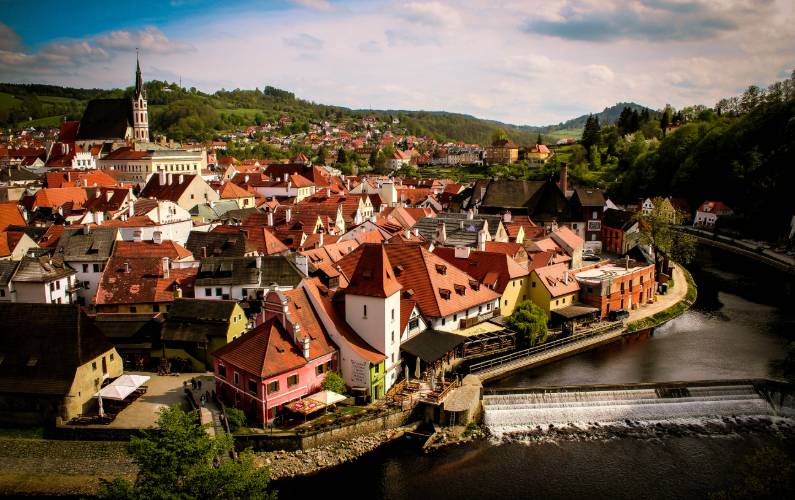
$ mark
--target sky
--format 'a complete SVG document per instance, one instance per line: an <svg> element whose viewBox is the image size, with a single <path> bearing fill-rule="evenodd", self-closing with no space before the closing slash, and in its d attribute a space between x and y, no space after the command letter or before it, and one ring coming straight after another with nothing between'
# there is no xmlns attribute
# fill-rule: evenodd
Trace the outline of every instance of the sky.
<svg viewBox="0 0 795 500"><path fill-rule="evenodd" d="M621 102L633 101L656 109L701 104L712 105L721 98L738 94L750 84L763 86L788 77L795 68L795 0L430 0L239 0L232 2L201 0L75 1L68 4L52 0L20 1L0 0L0 81L106 88L131 86L134 82L135 48L139 48L143 78L174 81L209 92L220 89L278 87L311 101L355 108L433 110L459 112L515 124L540 125L553 124Z"/></svg>

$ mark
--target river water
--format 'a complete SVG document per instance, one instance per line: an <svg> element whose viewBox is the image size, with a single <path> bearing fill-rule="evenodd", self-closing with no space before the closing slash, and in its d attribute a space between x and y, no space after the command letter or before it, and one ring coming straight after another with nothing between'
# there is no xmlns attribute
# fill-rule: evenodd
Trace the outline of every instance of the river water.
<svg viewBox="0 0 795 500"><path fill-rule="evenodd" d="M651 440L628 439L534 444L511 443L494 445L486 442L444 449L424 456L395 442L357 461L299 479L279 481L275 485L282 500L345 491L355 498L421 499L472 498L701 498L732 485L745 458L761 447L777 447L795 458L795 443L779 441L769 436L751 434L731 437L682 437ZM792 280L736 257L700 253L696 262L689 267L699 287L699 298L691 310L655 331L653 335L641 335L535 369L522 372L494 383L491 387L525 387L551 385L693 380L776 376L776 362L783 357L786 342L795 338L795 297Z"/></svg>

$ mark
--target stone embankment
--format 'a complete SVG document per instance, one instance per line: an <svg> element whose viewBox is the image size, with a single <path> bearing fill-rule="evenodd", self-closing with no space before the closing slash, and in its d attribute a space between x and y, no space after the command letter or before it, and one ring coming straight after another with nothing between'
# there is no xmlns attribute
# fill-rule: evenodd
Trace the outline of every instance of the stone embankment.
<svg viewBox="0 0 795 500"><path fill-rule="evenodd" d="M401 437L408 428L404 427L379 432L314 448L304 451L277 451L257 453L257 465L269 467L271 478L275 480L284 478L310 474L320 470L354 460L392 440Z"/></svg>

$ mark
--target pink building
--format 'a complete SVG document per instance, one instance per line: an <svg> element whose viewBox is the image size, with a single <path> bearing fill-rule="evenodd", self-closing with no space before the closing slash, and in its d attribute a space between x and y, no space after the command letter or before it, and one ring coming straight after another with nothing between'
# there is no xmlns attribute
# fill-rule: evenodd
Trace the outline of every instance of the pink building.
<svg viewBox="0 0 795 500"><path fill-rule="evenodd" d="M244 411L249 421L264 424L280 414L285 404L322 390L321 386L327 372L337 369L337 349L315 314L303 288L282 292L271 291L265 298L265 321L251 331L238 338L215 352L214 371L217 394L229 404Z"/></svg>

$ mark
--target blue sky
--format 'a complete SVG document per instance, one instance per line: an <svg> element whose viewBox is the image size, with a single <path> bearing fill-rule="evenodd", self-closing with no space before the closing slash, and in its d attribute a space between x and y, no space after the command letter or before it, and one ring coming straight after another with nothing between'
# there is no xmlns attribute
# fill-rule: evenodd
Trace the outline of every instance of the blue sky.
<svg viewBox="0 0 795 500"><path fill-rule="evenodd" d="M431 0L243 0L232 3L204 0L76 1L68 5L50 0L26 2L0 0L0 81L49 83L86 87L130 86L136 47L140 47L144 77L176 81L208 91L224 88L280 87L317 102L363 108L448 110L520 124L554 123L622 101L635 101L654 107L708 104L737 93L750 83L766 85L795 69L795 3L790 0Z"/></svg>

